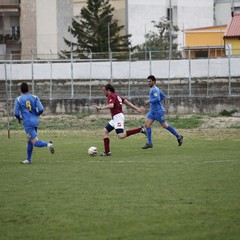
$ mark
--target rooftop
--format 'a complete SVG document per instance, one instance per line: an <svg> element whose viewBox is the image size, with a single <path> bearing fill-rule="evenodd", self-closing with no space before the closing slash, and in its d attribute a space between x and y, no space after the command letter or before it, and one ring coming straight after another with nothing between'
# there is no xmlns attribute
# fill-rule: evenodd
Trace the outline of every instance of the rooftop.
<svg viewBox="0 0 240 240"><path fill-rule="evenodd" d="M237 13L236 15L235 13L227 27L226 32L225 30L224 38L235 37L240 37L240 13Z"/></svg>

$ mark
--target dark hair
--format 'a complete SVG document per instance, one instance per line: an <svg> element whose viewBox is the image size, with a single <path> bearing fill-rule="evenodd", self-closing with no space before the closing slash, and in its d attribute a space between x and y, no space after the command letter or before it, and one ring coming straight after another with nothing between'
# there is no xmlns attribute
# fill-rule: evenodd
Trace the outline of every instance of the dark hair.
<svg viewBox="0 0 240 240"><path fill-rule="evenodd" d="M28 84L26 82L22 82L21 87L21 92L23 93L27 93L29 91Z"/></svg>
<svg viewBox="0 0 240 240"><path fill-rule="evenodd" d="M156 82L156 79L154 75L149 75L147 79L151 79L152 81Z"/></svg>
<svg viewBox="0 0 240 240"><path fill-rule="evenodd" d="M113 94L115 91L114 87L110 84L106 84L105 87L106 90L110 90Z"/></svg>

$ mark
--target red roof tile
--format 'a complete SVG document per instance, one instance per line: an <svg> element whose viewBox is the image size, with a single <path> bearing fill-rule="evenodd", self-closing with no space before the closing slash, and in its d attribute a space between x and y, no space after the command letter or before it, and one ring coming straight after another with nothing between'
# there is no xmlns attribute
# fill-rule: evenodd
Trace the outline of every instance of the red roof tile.
<svg viewBox="0 0 240 240"><path fill-rule="evenodd" d="M234 15L231 20L227 27L227 28L224 35L225 38L234 37L240 37L240 14L238 13L239 14L234 14Z"/></svg>

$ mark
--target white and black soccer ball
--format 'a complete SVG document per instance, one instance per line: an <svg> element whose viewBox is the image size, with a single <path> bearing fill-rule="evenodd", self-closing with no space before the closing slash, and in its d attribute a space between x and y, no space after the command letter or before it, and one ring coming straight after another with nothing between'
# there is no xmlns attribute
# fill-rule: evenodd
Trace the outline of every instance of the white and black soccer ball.
<svg viewBox="0 0 240 240"><path fill-rule="evenodd" d="M97 147L92 146L92 148L91 146L88 150L88 154L91 156L96 156L98 152L98 151Z"/></svg>

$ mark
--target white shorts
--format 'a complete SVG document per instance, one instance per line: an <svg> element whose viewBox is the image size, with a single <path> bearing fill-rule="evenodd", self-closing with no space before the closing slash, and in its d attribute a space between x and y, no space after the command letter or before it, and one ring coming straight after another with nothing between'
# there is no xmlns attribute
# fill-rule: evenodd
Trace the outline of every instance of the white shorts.
<svg viewBox="0 0 240 240"><path fill-rule="evenodd" d="M124 129L124 122L125 118L123 113L119 113L119 114L114 115L112 120L109 121L109 123L113 128L118 129Z"/></svg>

